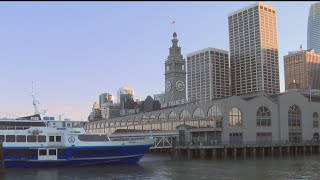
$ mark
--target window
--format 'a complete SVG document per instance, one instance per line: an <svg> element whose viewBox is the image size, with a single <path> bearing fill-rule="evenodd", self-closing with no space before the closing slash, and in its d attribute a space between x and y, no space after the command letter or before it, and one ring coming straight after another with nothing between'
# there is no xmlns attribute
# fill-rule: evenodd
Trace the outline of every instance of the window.
<svg viewBox="0 0 320 180"><path fill-rule="evenodd" d="M258 132L257 135L256 139L257 143L268 143L272 142L272 133L270 132Z"/></svg>
<svg viewBox="0 0 320 180"><path fill-rule="evenodd" d="M17 135L16 139L17 137L17 142L26 142L26 136L24 135Z"/></svg>
<svg viewBox="0 0 320 180"><path fill-rule="evenodd" d="M149 119L150 121L154 121L156 119L155 116L156 115L150 115Z"/></svg>
<svg viewBox="0 0 320 180"><path fill-rule="evenodd" d="M242 137L242 133L230 133L229 136L229 140L231 144L240 144L242 142L243 138Z"/></svg>
<svg viewBox="0 0 320 180"><path fill-rule="evenodd" d="M161 113L158 118L160 122L161 121L164 121L165 119L165 114L163 113Z"/></svg>
<svg viewBox="0 0 320 180"><path fill-rule="evenodd" d="M56 142L61 142L61 136L56 136Z"/></svg>
<svg viewBox="0 0 320 180"><path fill-rule="evenodd" d="M200 118L204 117L204 113L202 109L200 108L196 108L193 113L193 118Z"/></svg>
<svg viewBox="0 0 320 180"><path fill-rule="evenodd" d="M54 142L54 136L49 136L49 142Z"/></svg>
<svg viewBox="0 0 320 180"><path fill-rule="evenodd" d="M5 136L4 135L0 135L0 142L4 142L5 140Z"/></svg>
<svg viewBox="0 0 320 180"><path fill-rule="evenodd" d="M319 126L319 116L317 112L314 112L313 115L313 126L314 128L318 128Z"/></svg>
<svg viewBox="0 0 320 180"><path fill-rule="evenodd" d="M187 110L183 110L180 114L180 115L179 119L182 121L189 120L190 118L190 114Z"/></svg>
<svg viewBox="0 0 320 180"><path fill-rule="evenodd" d="M47 155L47 150L45 149L39 149L39 156L43 156Z"/></svg>
<svg viewBox="0 0 320 180"><path fill-rule="evenodd" d="M301 127L301 112L300 108L296 105L293 105L289 107L288 112L288 126L291 127Z"/></svg>
<svg viewBox="0 0 320 180"><path fill-rule="evenodd" d="M267 107L263 106L262 106L258 109L257 114L257 126L271 126L271 115L270 111Z"/></svg>
<svg viewBox="0 0 320 180"><path fill-rule="evenodd" d="M302 138L302 133L300 132L289 132L289 142L294 143L300 143Z"/></svg>
<svg viewBox="0 0 320 180"><path fill-rule="evenodd" d="M231 109L229 113L229 125L232 126L242 126L242 114L239 108L235 107Z"/></svg>
<svg viewBox="0 0 320 180"><path fill-rule="evenodd" d="M221 116L221 112L219 108L219 107L214 105L213 107L212 105L208 111L208 117L210 117Z"/></svg>
<svg viewBox="0 0 320 180"><path fill-rule="evenodd" d="M27 142L36 142L36 136L34 135L28 135L27 138Z"/></svg>
<svg viewBox="0 0 320 180"><path fill-rule="evenodd" d="M175 112L173 110L171 113L170 111L169 117L169 121L173 121L177 119L177 116Z"/></svg>
<svg viewBox="0 0 320 180"><path fill-rule="evenodd" d="M15 142L15 135L6 135L6 142Z"/></svg>
<svg viewBox="0 0 320 180"><path fill-rule="evenodd" d="M56 155L56 149L49 149L49 155Z"/></svg>
<svg viewBox="0 0 320 180"><path fill-rule="evenodd" d="M46 142L46 136L40 135L38 137L38 142Z"/></svg>

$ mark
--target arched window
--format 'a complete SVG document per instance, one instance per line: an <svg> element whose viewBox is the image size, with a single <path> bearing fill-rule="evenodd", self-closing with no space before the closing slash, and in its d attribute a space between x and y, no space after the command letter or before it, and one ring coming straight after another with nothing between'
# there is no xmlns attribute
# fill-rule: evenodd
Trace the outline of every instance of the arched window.
<svg viewBox="0 0 320 180"><path fill-rule="evenodd" d="M122 127L126 126L126 121L123 119L122 119L120 124L121 124Z"/></svg>
<svg viewBox="0 0 320 180"><path fill-rule="evenodd" d="M164 113L160 113L160 114L158 118L159 121L165 121L166 120L165 115Z"/></svg>
<svg viewBox="0 0 320 180"><path fill-rule="evenodd" d="M155 120L156 119L155 115L151 114L153 115L150 115L149 120L151 122Z"/></svg>
<svg viewBox="0 0 320 180"><path fill-rule="evenodd" d="M128 118L127 121L127 125L132 125L133 123L132 119Z"/></svg>
<svg viewBox="0 0 320 180"><path fill-rule="evenodd" d="M230 110L229 115L229 125L232 126L242 126L242 114L239 108L235 107L234 107Z"/></svg>
<svg viewBox="0 0 320 180"><path fill-rule="evenodd" d="M221 116L222 115L219 107L215 105L214 105L210 107L208 111L207 116L210 117Z"/></svg>
<svg viewBox="0 0 320 180"><path fill-rule="evenodd" d="M288 126L291 127L300 127L301 125L301 112L300 108L296 105L293 105L289 107L288 112Z"/></svg>
<svg viewBox="0 0 320 180"><path fill-rule="evenodd" d="M142 124L147 122L147 120L146 116L142 116L141 121Z"/></svg>
<svg viewBox="0 0 320 180"><path fill-rule="evenodd" d="M172 121L177 120L177 116L175 112L173 110L171 113L170 111L169 117L169 121Z"/></svg>
<svg viewBox="0 0 320 180"><path fill-rule="evenodd" d="M314 112L313 115L313 126L314 128L318 128L319 126L319 116L317 112Z"/></svg>
<svg viewBox="0 0 320 180"><path fill-rule="evenodd" d="M180 114L179 118L181 122L182 121L189 120L190 118L190 114L187 110L183 110Z"/></svg>
<svg viewBox="0 0 320 180"><path fill-rule="evenodd" d="M256 116L257 114L257 126L271 126L271 114L270 110L266 107L265 106L261 106L258 110Z"/></svg>
<svg viewBox="0 0 320 180"><path fill-rule="evenodd" d="M115 126L118 127L120 126L120 120L118 120L115 122Z"/></svg>
<svg viewBox="0 0 320 180"><path fill-rule="evenodd" d="M204 117L204 113L202 109L200 108L196 108L193 113L193 116L191 117L196 118L200 118Z"/></svg>
<svg viewBox="0 0 320 180"><path fill-rule="evenodd" d="M161 122L160 121L156 121L156 116L152 114L151 116L150 114L149 120L152 125L151 128L153 130L161 130Z"/></svg>

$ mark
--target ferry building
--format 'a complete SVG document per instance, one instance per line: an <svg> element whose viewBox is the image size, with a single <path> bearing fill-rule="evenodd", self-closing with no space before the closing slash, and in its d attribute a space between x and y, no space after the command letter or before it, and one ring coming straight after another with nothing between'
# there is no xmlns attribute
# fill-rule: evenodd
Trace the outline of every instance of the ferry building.
<svg viewBox="0 0 320 180"><path fill-rule="evenodd" d="M112 133L119 129L125 129L131 131L138 130L150 132L165 131L176 131L184 129L180 127L185 127L190 130L196 130L196 132L185 140L190 141L196 137L206 141L241 142L291 142L298 143L304 141L318 140L320 131L319 126L320 100L320 96L312 95L311 99L308 94L302 94L294 90L283 93L271 95L264 92L257 92L244 95L236 96L200 103L192 103L166 108L160 110L129 115L115 118L87 123L85 126L86 131L100 133Z"/></svg>

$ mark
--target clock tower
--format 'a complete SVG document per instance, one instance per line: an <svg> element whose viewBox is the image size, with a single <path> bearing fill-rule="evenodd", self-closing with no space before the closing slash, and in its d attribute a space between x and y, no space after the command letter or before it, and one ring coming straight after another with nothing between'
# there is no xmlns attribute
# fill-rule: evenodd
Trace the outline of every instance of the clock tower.
<svg viewBox="0 0 320 180"><path fill-rule="evenodd" d="M172 45L173 46L169 48L169 55L165 63L165 102L167 103L179 100L186 99L186 72L185 59L183 59L183 57L181 53L181 49L178 45L177 33L175 31L173 34Z"/></svg>

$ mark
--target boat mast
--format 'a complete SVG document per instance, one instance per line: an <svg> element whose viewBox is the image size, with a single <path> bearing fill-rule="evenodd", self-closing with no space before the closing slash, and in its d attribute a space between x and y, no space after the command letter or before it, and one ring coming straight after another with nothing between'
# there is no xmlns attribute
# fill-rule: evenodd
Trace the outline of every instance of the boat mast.
<svg viewBox="0 0 320 180"><path fill-rule="evenodd" d="M38 109L37 104L39 104L39 101L35 100L34 92L33 81L32 82L32 96L33 100L34 112L35 115L40 115L40 113Z"/></svg>

